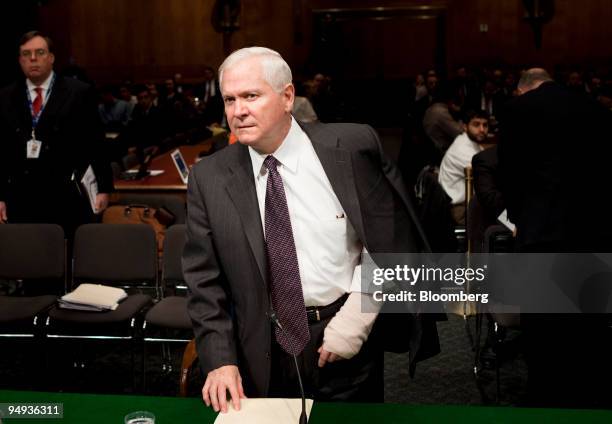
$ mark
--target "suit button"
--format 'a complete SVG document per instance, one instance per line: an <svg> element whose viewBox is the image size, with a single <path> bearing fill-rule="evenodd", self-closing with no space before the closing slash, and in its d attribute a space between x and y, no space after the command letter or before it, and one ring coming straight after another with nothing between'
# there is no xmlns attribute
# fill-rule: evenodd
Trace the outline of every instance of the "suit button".
<svg viewBox="0 0 612 424"><path fill-rule="evenodd" d="M270 352L266 352L266 359L270 359L271 357Z"/></svg>

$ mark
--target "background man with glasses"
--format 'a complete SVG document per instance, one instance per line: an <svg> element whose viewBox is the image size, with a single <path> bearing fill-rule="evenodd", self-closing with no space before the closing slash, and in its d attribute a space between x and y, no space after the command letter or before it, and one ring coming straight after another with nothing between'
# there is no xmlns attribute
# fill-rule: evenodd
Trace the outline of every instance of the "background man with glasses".
<svg viewBox="0 0 612 424"><path fill-rule="evenodd" d="M69 239L78 225L92 220L93 212L86 194L78 184L87 167L91 165L97 178L99 193L95 200L96 212L100 213L107 207L109 194L112 187L112 173L104 151L102 126L98 118L95 92L91 86L77 80L59 76L52 70L55 59L51 40L38 31L31 31L22 36L19 45L19 62L25 78L10 85L0 91L0 222L43 222L61 224Z"/></svg>

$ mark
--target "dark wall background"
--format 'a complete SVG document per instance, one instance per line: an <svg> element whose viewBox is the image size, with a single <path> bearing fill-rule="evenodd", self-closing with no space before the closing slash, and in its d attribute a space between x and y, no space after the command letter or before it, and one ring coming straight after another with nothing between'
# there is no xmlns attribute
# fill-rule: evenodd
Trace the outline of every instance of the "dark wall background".
<svg viewBox="0 0 612 424"><path fill-rule="evenodd" d="M29 0L11 1L3 2L2 7L3 8L0 29L0 86L3 86L15 79L20 73L17 61L17 47L18 41L22 34L39 26L38 15L39 17L39 6L40 2Z"/></svg>
<svg viewBox="0 0 612 424"><path fill-rule="evenodd" d="M371 114L383 115L394 109L397 117L401 116L402 97L415 73L434 67L443 74L460 65L475 66L516 66L540 65L552 69L558 65L605 69L612 68L612 7L609 0L391 0L59 0L34 1L4 2L13 6L1 25L2 82L10 80L16 73L15 39L26 30L37 26L49 33L56 42L57 68L75 64L85 69L89 77L98 83L114 83L127 79L139 82L147 80L161 81L179 71L187 81L200 80L204 66L217 67L230 51L249 45L264 45L279 51L291 65L297 80L304 80L321 71L332 76L345 96L363 115L350 117L367 121L377 120ZM536 48L532 22L527 19L525 4L553 5L552 18L546 9L541 21L541 48ZM360 105L384 102L390 107L365 109Z"/></svg>
<svg viewBox="0 0 612 424"><path fill-rule="evenodd" d="M410 1L378 0L171 0L47 0L38 9L41 26L58 41L60 63L65 64L71 59L87 69L93 78L108 80L130 77L134 79L162 78L176 71L188 78L199 76L204 65L218 66L226 52L247 45L260 44L269 46L281 52L299 73L309 73L319 66L350 77L370 77L401 78L411 76L415 71L441 65L451 69L458 64L500 64L521 65L535 63L551 66L561 63L600 65L609 66L612 56L612 9L609 0L554 0L554 18L543 26L541 50L536 49L532 29L525 17L524 1L520 0L432 0ZM214 5L241 4L238 30L228 35L216 32L212 25ZM435 53L441 50L444 56L442 61Z"/></svg>

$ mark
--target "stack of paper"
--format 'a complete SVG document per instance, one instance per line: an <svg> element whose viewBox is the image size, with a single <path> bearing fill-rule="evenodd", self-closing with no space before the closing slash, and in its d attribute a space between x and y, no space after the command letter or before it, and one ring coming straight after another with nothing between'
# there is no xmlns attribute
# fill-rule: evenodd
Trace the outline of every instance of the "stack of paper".
<svg viewBox="0 0 612 424"><path fill-rule="evenodd" d="M118 307L118 303L127 297L127 293L123 289L96 284L81 284L73 291L61 297L58 301L61 308L89 311L101 311L114 310Z"/></svg>
<svg viewBox="0 0 612 424"><path fill-rule="evenodd" d="M301 412L301 399L262 398L252 399L240 399L241 408L238 412L233 407L232 401L228 401L229 408L227 413L220 413L215 420L215 424L242 424L246 423L253 424L294 424L298 423ZM306 412L308 418L313 405L313 399L306 399Z"/></svg>

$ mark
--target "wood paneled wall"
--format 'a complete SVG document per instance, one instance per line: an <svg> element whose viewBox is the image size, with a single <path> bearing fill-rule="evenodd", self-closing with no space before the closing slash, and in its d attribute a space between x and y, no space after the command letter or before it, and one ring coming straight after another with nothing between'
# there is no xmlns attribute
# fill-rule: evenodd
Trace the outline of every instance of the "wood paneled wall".
<svg viewBox="0 0 612 424"><path fill-rule="evenodd" d="M160 80L180 71L187 80L199 78L205 65L217 67L227 51L248 45L265 45L280 51L299 74L307 69L313 43L313 9L346 8L401 7L431 5L447 7L445 48L448 68L458 65L500 64L521 65L536 63L550 67L557 64L612 65L612 10L609 0L556 0L556 12L552 22L544 26L542 50L535 49L532 30L524 19L524 8L521 0L300 0L243 0L239 30L227 38L214 31L211 24L211 16L214 0L52 0L40 7L41 26L56 39L59 62L65 64L71 58L98 81L117 81L128 78L140 81L147 79ZM415 41L395 39L397 54L391 61L398 69L413 69L409 62L414 59L403 50ZM402 31L393 30L388 32L392 38L401 38ZM488 32L480 32L480 23L488 26ZM337 60L345 60L344 52L338 52ZM408 25L404 20L395 24Z"/></svg>
<svg viewBox="0 0 612 424"><path fill-rule="evenodd" d="M549 68L556 66L612 66L612 45L609 41L612 37L612 4L606 0L555 0L555 13L551 22L544 25L542 30L543 40L541 49L536 49L532 29L525 19L525 10L521 0L454 0L449 2L449 34L453 35L449 40L449 63L530 65L540 64ZM480 24L488 24L488 32L480 32Z"/></svg>

